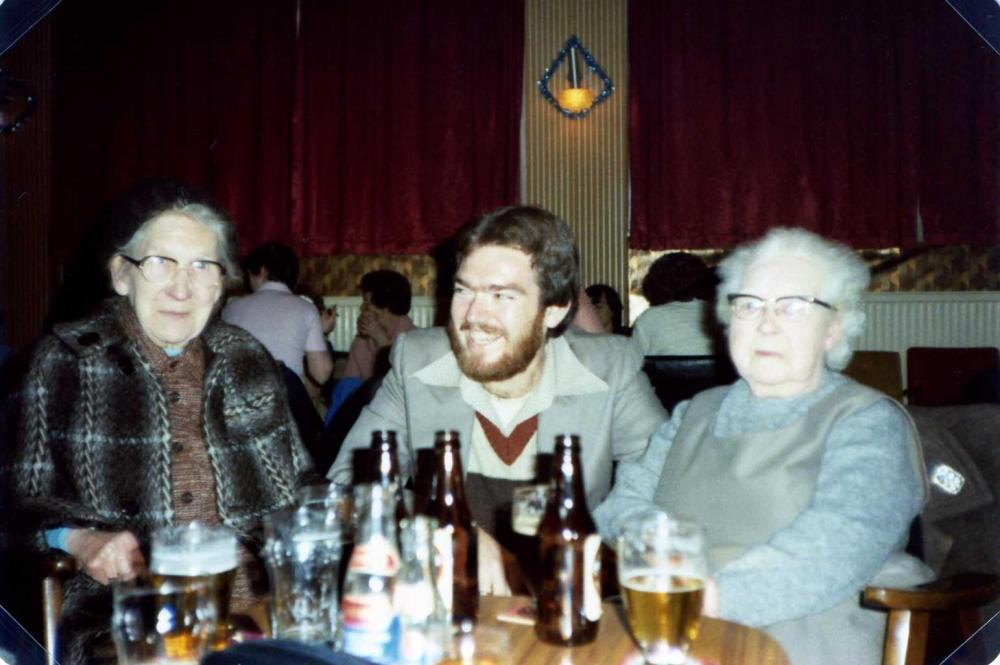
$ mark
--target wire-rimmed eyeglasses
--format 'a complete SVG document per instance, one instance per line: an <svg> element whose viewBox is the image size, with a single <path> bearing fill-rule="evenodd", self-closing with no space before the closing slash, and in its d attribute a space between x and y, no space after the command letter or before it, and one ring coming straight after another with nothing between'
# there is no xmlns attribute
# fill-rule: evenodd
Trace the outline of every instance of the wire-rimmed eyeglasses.
<svg viewBox="0 0 1000 665"><path fill-rule="evenodd" d="M727 296L728 301L734 318L742 320L754 320L760 318L769 306L777 318L784 320L794 320L802 318L808 310L810 305L816 305L834 311L838 311L836 307L815 297L795 295L785 296L769 300L749 294L734 293Z"/></svg>
<svg viewBox="0 0 1000 665"><path fill-rule="evenodd" d="M145 279L150 282L156 284L166 283L172 280L180 267L179 262L171 257L152 255L137 259L121 254L122 258L138 268ZM191 279L197 283L205 285L214 285L226 272L224 265L219 262L205 259L196 259L185 266Z"/></svg>

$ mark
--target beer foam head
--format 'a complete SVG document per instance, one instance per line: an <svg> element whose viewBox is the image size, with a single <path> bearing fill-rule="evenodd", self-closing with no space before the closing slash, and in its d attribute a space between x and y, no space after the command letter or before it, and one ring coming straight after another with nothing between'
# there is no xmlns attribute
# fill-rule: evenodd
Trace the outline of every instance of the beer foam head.
<svg viewBox="0 0 1000 665"><path fill-rule="evenodd" d="M182 525L171 525L160 528L153 535L152 541L150 570L156 574L190 576L215 574L233 569L237 564L237 544L235 532L223 526L206 524L196 521Z"/></svg>
<svg viewBox="0 0 1000 665"><path fill-rule="evenodd" d="M231 570L237 566L237 550L235 541L219 540L200 544L197 548L153 542L150 570L154 573L164 575L194 576L215 574Z"/></svg>

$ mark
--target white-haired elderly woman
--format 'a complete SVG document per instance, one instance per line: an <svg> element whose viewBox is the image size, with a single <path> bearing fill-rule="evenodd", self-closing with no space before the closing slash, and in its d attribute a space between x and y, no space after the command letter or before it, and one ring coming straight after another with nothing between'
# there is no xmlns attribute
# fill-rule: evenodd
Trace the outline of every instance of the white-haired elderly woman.
<svg viewBox="0 0 1000 665"><path fill-rule="evenodd" d="M15 451L7 463L12 492L13 543L37 552L56 547L74 556L80 572L66 583L61 633L63 664L91 662L105 646L110 617L109 581L132 578L143 569L151 531L160 526L199 520L234 528L242 545L233 604L249 603L264 579L255 559L262 515L289 504L310 465L290 415L277 365L248 332L221 322L216 311L226 283L238 279L233 223L198 190L163 181L138 186L112 210L106 263L115 294L84 320L59 325L38 345L12 411Z"/></svg>
<svg viewBox="0 0 1000 665"><path fill-rule="evenodd" d="M778 228L757 241L737 249L721 263L717 314L727 326L728 351L740 378L735 384L706 391L677 406L670 419L654 434L642 459L620 465L613 490L593 514L604 539L612 541L622 525L639 512L654 507L704 525L720 617L764 629L781 642L793 663L880 663L885 615L859 607L859 591L877 577L892 584L925 581L928 572L918 561L902 554L911 521L920 510L926 493L923 466L916 433L903 409L883 394L858 384L838 373L851 359L851 340L861 332L865 317L858 304L870 277L864 262L847 248L800 229Z"/></svg>

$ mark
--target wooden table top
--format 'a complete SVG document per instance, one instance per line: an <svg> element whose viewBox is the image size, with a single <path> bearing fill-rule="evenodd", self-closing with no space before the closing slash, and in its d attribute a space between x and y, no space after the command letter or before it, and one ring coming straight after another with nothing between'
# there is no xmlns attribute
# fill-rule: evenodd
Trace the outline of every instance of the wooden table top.
<svg viewBox="0 0 1000 665"><path fill-rule="evenodd" d="M497 621L496 617L498 613L528 601L525 597L505 597L483 596L480 603L479 621L481 625L505 628L510 635L512 652L511 663L515 665L563 665L605 663L609 665L618 665L632 661L638 650L626 626L623 606L606 602L597 637L591 644L568 648L549 645L537 640L533 627ZM699 634L692 646L691 655L699 659L706 665L791 665L782 649L772 638L760 631L738 624L716 619L704 618L701 623Z"/></svg>
<svg viewBox="0 0 1000 665"><path fill-rule="evenodd" d="M511 665L591 665L598 663L610 665L642 664L636 657L639 651L628 631L622 605L606 602L597 637L591 644L568 648L549 645L537 639L533 627L498 621L495 617L501 612L522 605L528 601L527 597L482 596L480 600L479 625L504 629L511 638ZM691 655L701 660L704 665L791 665L780 646L771 637L760 631L739 624L703 617L697 639L692 646ZM249 614L262 626L268 626L266 603L262 603Z"/></svg>

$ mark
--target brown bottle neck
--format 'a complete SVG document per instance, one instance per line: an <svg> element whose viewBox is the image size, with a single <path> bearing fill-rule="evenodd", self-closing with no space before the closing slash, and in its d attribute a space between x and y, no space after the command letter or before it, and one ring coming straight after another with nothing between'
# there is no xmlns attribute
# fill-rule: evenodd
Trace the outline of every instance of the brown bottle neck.
<svg viewBox="0 0 1000 665"><path fill-rule="evenodd" d="M436 484L433 502L436 506L436 512L440 513L451 512L459 514L466 520L471 519L465 494L460 454L455 444L448 443L437 445L438 464Z"/></svg>

